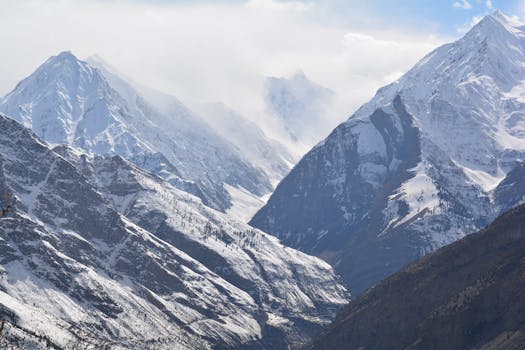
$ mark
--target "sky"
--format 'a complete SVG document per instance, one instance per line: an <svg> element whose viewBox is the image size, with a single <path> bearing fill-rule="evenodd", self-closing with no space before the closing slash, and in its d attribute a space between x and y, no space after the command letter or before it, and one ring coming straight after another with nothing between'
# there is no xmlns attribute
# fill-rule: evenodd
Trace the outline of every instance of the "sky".
<svg viewBox="0 0 525 350"><path fill-rule="evenodd" d="M31 73L50 56L68 49L82 59L96 53L134 81L177 96L189 105L205 102L221 101L252 119L257 119L264 108L261 97L264 76L289 76L301 70L311 79L335 91L341 103L330 118L342 120L371 97L378 88L397 79L427 53L443 43L457 39L482 17L498 8L508 15L525 17L525 0L319 0L313 1L243 0L0 0L0 41L2 48L0 59L0 96L15 88L16 83Z"/></svg>

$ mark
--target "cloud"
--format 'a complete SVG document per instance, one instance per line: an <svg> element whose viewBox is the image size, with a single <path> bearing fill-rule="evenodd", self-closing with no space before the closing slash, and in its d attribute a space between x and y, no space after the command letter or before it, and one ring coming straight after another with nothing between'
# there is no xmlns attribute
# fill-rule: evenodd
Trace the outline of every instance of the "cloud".
<svg viewBox="0 0 525 350"><path fill-rule="evenodd" d="M261 99L264 76L287 76L301 69L313 80L337 92L343 102L338 113L332 117L341 121L361 104L371 98L376 89L396 78L444 40L427 33L403 33L387 28L373 30L353 27L350 22L345 26L315 19L318 13L315 3L254 0L244 3L187 3L156 5L130 1L34 0L21 1L3 0L0 21L4 29L0 33L3 53L0 58L0 96L12 89L19 80L28 75L50 56L69 49L81 59L96 53L135 81L175 95L190 105L205 101L221 101L255 120L261 117L264 110Z"/></svg>
<svg viewBox="0 0 525 350"><path fill-rule="evenodd" d="M453 2L453 6L455 8L468 10L466 9L472 9L472 5L470 4L468 0L461 0Z"/></svg>
<svg viewBox="0 0 525 350"><path fill-rule="evenodd" d="M494 10L494 8L492 0L486 0L485 4L488 10Z"/></svg>
<svg viewBox="0 0 525 350"><path fill-rule="evenodd" d="M298 1L280 2L264 0L250 0L245 6L248 8L259 10L268 11L286 11L303 12L307 11L312 8L312 4Z"/></svg>

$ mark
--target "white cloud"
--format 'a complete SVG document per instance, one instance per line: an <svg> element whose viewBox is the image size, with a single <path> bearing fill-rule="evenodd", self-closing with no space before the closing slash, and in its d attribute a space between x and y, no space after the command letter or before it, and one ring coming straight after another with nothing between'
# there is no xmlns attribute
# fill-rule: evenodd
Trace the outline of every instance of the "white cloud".
<svg viewBox="0 0 525 350"><path fill-rule="evenodd" d="M453 5L454 8L465 9L472 9L472 5L470 4L468 0L459 0L454 2Z"/></svg>
<svg viewBox="0 0 525 350"><path fill-rule="evenodd" d="M358 42L370 42L376 40L370 35L365 34L361 33L357 33L349 32L344 35L345 40L347 43Z"/></svg>
<svg viewBox="0 0 525 350"><path fill-rule="evenodd" d="M488 10L493 10L494 8L492 1L493 0L486 0L486 3L485 3Z"/></svg>
<svg viewBox="0 0 525 350"><path fill-rule="evenodd" d="M284 11L304 12L312 8L312 3L306 3L298 1L280 2L273 1L269 0L250 0L245 6L248 8L259 10L268 11L281 11L286 10Z"/></svg>
<svg viewBox="0 0 525 350"><path fill-rule="evenodd" d="M132 79L175 95L188 103L220 100L254 119L259 118L262 110L261 92L263 76L286 76L301 69L312 79L336 91L342 98L343 102L340 114L333 117L341 120L372 96L376 89L396 78L443 41L426 33L398 33L388 28L373 31L352 27L351 23L343 27L316 20L316 5L299 2L280 2L268 0L253 0L243 5L208 4L204 5L147 5L143 3L115 1L33 0L21 1L3 0L0 13L2 53L0 57L0 95L13 88L18 81L29 74L50 56L64 50L70 50L81 58L97 53Z"/></svg>

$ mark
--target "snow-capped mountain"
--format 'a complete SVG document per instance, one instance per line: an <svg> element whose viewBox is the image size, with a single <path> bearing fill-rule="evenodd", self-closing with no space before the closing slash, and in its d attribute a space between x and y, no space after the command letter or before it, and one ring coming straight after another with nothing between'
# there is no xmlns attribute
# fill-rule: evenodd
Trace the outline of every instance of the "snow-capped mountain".
<svg viewBox="0 0 525 350"><path fill-rule="evenodd" d="M266 78L264 85L264 100L267 108L272 115L276 116L280 124L291 139L293 141L303 146L310 148L325 137L335 125L332 125L326 117L330 106L335 96L333 91L309 80L303 72L300 71L288 78L270 77Z"/></svg>
<svg viewBox="0 0 525 350"><path fill-rule="evenodd" d="M263 196L273 189L265 173L250 163L233 145L218 134L174 97L148 89L139 89L106 66L99 60L91 59L92 64L79 60L69 52L64 52L49 59L31 75L19 83L13 91L4 97L0 103L0 111L14 118L33 130L38 135L50 143L74 145L94 154L118 154L140 166L161 176L180 188L200 196L206 204L224 211L231 206L231 198L224 185L243 189L256 196Z"/></svg>
<svg viewBox="0 0 525 350"><path fill-rule="evenodd" d="M522 179L525 148L525 26L498 12L486 17L460 40L440 47L428 55L396 82L380 89L373 99L332 132L330 136L310 151L279 185L266 206L252 219L251 224L277 236L289 245L322 257L333 264L357 294L409 262L486 225L502 211L522 202L525 194Z"/></svg>
<svg viewBox="0 0 525 350"><path fill-rule="evenodd" d="M234 145L253 164L264 171L267 177L275 187L287 174L298 160L283 144L268 137L260 127L237 112L222 103L210 103L199 106L198 112L210 125L214 129ZM232 207L226 212L231 216L236 217L246 222L264 205L267 198L258 197L243 189L238 187L226 186L232 198Z"/></svg>
<svg viewBox="0 0 525 350"><path fill-rule="evenodd" d="M159 177L140 169L119 156L90 156L68 146L57 146L54 151L29 130L11 119L0 115L0 207L11 205L9 212L0 219L0 318L9 320L6 340L23 348L46 348L52 345L62 348L129 348L152 349L262 348L283 349L289 344L304 341L312 330L327 322L338 307L347 301L346 289L339 284L330 266L318 259L283 246L277 239L247 225L230 221L224 214L204 206L198 198L177 189Z"/></svg>

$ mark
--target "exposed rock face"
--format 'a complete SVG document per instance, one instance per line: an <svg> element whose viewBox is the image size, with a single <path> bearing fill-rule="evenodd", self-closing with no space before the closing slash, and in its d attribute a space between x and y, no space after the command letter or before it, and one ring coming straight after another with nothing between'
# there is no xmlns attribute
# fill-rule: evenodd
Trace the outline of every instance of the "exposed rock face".
<svg viewBox="0 0 525 350"><path fill-rule="evenodd" d="M525 76L525 33L522 26L498 12L485 18L460 40L440 47L424 58L398 81L379 90L374 98L307 154L278 186L266 205L251 220L252 225L277 236L290 246L321 257L331 263L351 287L354 294L358 294L415 259L486 225L503 211L523 202L523 187L517 179L523 170L522 162L525 155L525 101L522 93Z"/></svg>
<svg viewBox="0 0 525 350"><path fill-rule="evenodd" d="M525 231L525 206L521 205L503 215L485 229L439 250L390 277L365 293L345 307L336 319L308 349L322 350L383 349L482 349L486 350L505 349L521 349L525 347Z"/></svg>

